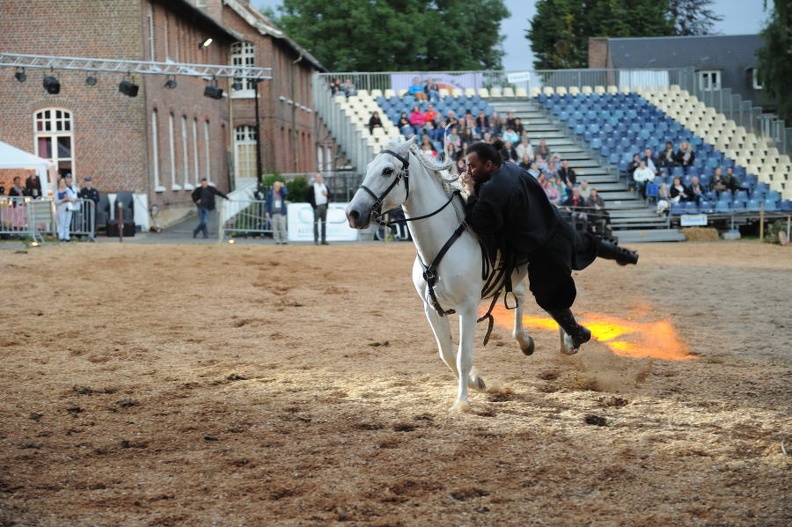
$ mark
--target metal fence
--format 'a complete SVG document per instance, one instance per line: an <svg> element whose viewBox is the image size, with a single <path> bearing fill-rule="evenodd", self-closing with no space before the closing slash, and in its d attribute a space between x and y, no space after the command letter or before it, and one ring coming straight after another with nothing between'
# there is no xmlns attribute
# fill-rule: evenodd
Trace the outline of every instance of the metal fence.
<svg viewBox="0 0 792 527"><path fill-rule="evenodd" d="M54 201L47 199L35 200L29 197L19 197L1 196L0 201L0 236L6 239L10 238L29 239L36 241L43 241L45 236L54 236L57 228L57 218ZM70 235L85 237L90 241L95 241L96 219L96 204L91 200L81 199L79 210L73 213L70 228Z"/></svg>
<svg viewBox="0 0 792 527"><path fill-rule="evenodd" d="M240 237L270 236L272 232L272 225L265 213L265 200L240 200L236 199L230 202L220 201L220 225L219 230L221 239Z"/></svg>

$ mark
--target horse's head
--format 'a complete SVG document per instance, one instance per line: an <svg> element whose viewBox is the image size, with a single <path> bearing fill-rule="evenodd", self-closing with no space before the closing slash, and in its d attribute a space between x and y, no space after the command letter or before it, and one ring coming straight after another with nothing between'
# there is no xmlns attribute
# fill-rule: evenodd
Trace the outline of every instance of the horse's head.
<svg viewBox="0 0 792 527"><path fill-rule="evenodd" d="M372 218L380 215L384 209L386 211L401 205L409 197L409 157L412 140L402 142L394 141L378 154L368 166L366 174L361 185L350 202L346 210L346 214L350 228L363 229L368 227Z"/></svg>

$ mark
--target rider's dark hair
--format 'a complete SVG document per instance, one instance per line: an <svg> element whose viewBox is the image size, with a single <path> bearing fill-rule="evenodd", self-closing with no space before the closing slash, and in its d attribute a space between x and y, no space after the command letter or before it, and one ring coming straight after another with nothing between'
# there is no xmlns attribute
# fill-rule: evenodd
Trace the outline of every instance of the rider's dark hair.
<svg viewBox="0 0 792 527"><path fill-rule="evenodd" d="M484 142L478 142L471 145L468 149L468 153L475 153L481 162L491 161L495 166L500 166L502 160L498 150L495 145ZM501 148L503 144L501 141Z"/></svg>

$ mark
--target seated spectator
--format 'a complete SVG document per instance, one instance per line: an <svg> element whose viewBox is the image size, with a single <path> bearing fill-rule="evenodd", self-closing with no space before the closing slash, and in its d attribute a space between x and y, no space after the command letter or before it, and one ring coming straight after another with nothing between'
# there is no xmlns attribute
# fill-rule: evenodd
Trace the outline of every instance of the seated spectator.
<svg viewBox="0 0 792 527"><path fill-rule="evenodd" d="M503 132L502 137L503 141L507 141L513 145L518 144L520 140L520 136L510 127L506 127L508 128Z"/></svg>
<svg viewBox="0 0 792 527"><path fill-rule="evenodd" d="M537 155L534 159L534 161L537 165L540 171L544 172L546 170L547 166L547 161L541 155Z"/></svg>
<svg viewBox="0 0 792 527"><path fill-rule="evenodd" d="M720 197L720 193L728 189L726 184L722 175L722 171L721 167L715 167L713 171L713 175L710 181L709 187L710 191L714 192L716 197Z"/></svg>
<svg viewBox="0 0 792 527"><path fill-rule="evenodd" d="M518 155L522 159L526 155L528 155L530 159L534 159L534 152L530 140L527 136L522 136L520 143L515 147Z"/></svg>
<svg viewBox="0 0 792 527"><path fill-rule="evenodd" d="M374 111L370 117L368 125L370 133L373 134L374 128L382 128L383 124L378 112L379 111Z"/></svg>
<svg viewBox="0 0 792 527"><path fill-rule="evenodd" d="M639 167L640 163L640 155L636 153L633 156L631 161L628 165L627 170L627 174L629 179L633 179L634 174L635 170Z"/></svg>
<svg viewBox="0 0 792 527"><path fill-rule="evenodd" d="M700 205L701 201L706 198L706 191L701 184L698 176L691 176L691 183L688 188L688 192L692 197L692 201L694 201Z"/></svg>
<svg viewBox="0 0 792 527"><path fill-rule="evenodd" d="M429 104L425 113L424 114L425 121L428 125L428 123L434 123L439 119L439 115L432 104Z"/></svg>
<svg viewBox="0 0 792 527"><path fill-rule="evenodd" d="M350 78L346 78L343 85L342 89L347 98L355 96L357 92L356 88L352 82Z"/></svg>
<svg viewBox="0 0 792 527"><path fill-rule="evenodd" d="M334 78L331 83L330 86L331 95L335 95L341 93L343 93L343 89L339 78Z"/></svg>
<svg viewBox="0 0 792 527"><path fill-rule="evenodd" d="M581 195L584 199L588 199L591 193L592 189L589 185L588 181L586 180L582 180L579 186L579 190Z"/></svg>
<svg viewBox="0 0 792 527"><path fill-rule="evenodd" d="M590 196L585 200L585 204L588 213L588 217L591 227L591 231L603 235L610 235L610 217L608 212L605 208L604 199L599 195L597 190L593 188L590 191Z"/></svg>
<svg viewBox="0 0 792 527"><path fill-rule="evenodd" d="M456 161L459 156L462 144L461 138L458 134L458 128L456 125L452 125L449 129L449 133L445 136L446 150L447 154L449 155L451 160Z"/></svg>
<svg viewBox="0 0 792 527"><path fill-rule="evenodd" d="M671 201L670 190L667 184L664 182L659 186L658 191L656 207L656 213L660 216L668 216Z"/></svg>
<svg viewBox="0 0 792 527"><path fill-rule="evenodd" d="M480 111L475 119L475 127L482 133L491 131L490 122L489 118L486 115L484 111Z"/></svg>
<svg viewBox="0 0 792 527"><path fill-rule="evenodd" d="M726 173L723 178L726 186L732 193L732 194L741 188L739 181L733 172L733 167L726 167Z"/></svg>
<svg viewBox="0 0 792 527"><path fill-rule="evenodd" d="M454 110L448 110L446 116L445 120L446 118L447 123L454 124L458 124Z"/></svg>
<svg viewBox="0 0 792 527"><path fill-rule="evenodd" d="M645 163L648 168L652 171L654 175L660 175L659 165L658 167L659 162L655 158L651 148L646 148L642 159Z"/></svg>
<svg viewBox="0 0 792 527"><path fill-rule="evenodd" d="M517 134L521 137L522 137L525 132L525 129L523 124L522 123L520 118L514 118L514 123L512 127Z"/></svg>
<svg viewBox="0 0 792 527"><path fill-rule="evenodd" d="M691 201L693 200L692 194L690 193L688 188L683 185L680 177L674 177L673 180L672 185L669 190L669 194L671 199L671 203L675 203Z"/></svg>
<svg viewBox="0 0 792 527"><path fill-rule="evenodd" d="M542 173L538 166L536 162L531 162L530 167L527 171L531 176L538 180L543 177Z"/></svg>
<svg viewBox="0 0 792 527"><path fill-rule="evenodd" d="M519 159L517 156L516 150L510 141L504 141L503 146L504 144L501 154L502 159L505 161L517 163Z"/></svg>
<svg viewBox="0 0 792 527"><path fill-rule="evenodd" d="M409 138L411 134L414 135L414 131L409 119L409 118L405 112L402 112L397 122L397 126L403 136Z"/></svg>
<svg viewBox="0 0 792 527"><path fill-rule="evenodd" d="M502 137L508 128L505 115L504 117L495 117L491 118L490 123L491 121L492 132L495 137Z"/></svg>
<svg viewBox="0 0 792 527"><path fill-rule="evenodd" d="M464 157L460 155L457 159L454 165L456 172L456 174L461 174L465 172L467 167L465 157Z"/></svg>
<svg viewBox="0 0 792 527"><path fill-rule="evenodd" d="M428 135L425 134L421 136L421 149L424 153L426 155L433 157L437 157L438 153L434 144L430 139Z"/></svg>
<svg viewBox="0 0 792 527"><path fill-rule="evenodd" d="M422 85L421 85L419 77L415 76L412 82L408 89L408 93L418 100L423 101L427 100L427 96Z"/></svg>
<svg viewBox="0 0 792 527"><path fill-rule="evenodd" d="M552 184L550 180L545 177L542 186L546 195L552 204L557 207L559 203L560 196L557 190Z"/></svg>
<svg viewBox="0 0 792 527"><path fill-rule="evenodd" d="M524 170L528 171L530 170L533 164L531 158L528 154L524 154L521 159L521 160L518 165Z"/></svg>
<svg viewBox="0 0 792 527"><path fill-rule="evenodd" d="M687 174L689 168L693 163L695 159L695 154L688 142L684 141L680 145L679 149L676 153L674 158L675 164L682 167L684 174Z"/></svg>
<svg viewBox="0 0 792 527"><path fill-rule="evenodd" d="M440 100L439 87L432 78L429 78L423 88L430 101L438 102Z"/></svg>
<svg viewBox="0 0 792 527"><path fill-rule="evenodd" d="M641 160L638 167L633 171L633 179L640 194L642 199L646 200L646 190L648 182L653 181L655 176L655 175L646 165L645 161Z"/></svg>
<svg viewBox="0 0 792 527"><path fill-rule="evenodd" d="M542 139L539 142L538 146L535 150L536 157L540 156L545 159L549 159L551 155L551 151L546 142L546 140Z"/></svg>
<svg viewBox="0 0 792 527"><path fill-rule="evenodd" d="M545 166L543 172L546 178L550 179L558 177L558 169L553 161L548 161Z"/></svg>
<svg viewBox="0 0 792 527"><path fill-rule="evenodd" d="M668 141L667 140L664 150L659 154L658 159L659 168L665 168L669 171L675 164L674 157L675 159L675 154L672 142Z"/></svg>
<svg viewBox="0 0 792 527"><path fill-rule="evenodd" d="M576 184L576 174L574 169L570 168L569 165L568 160L562 160L560 168L558 170L558 176L562 183L569 188L573 188Z"/></svg>
<svg viewBox="0 0 792 527"><path fill-rule="evenodd" d="M578 221L580 221L581 229L584 232L588 231L588 215L585 206L585 200L580 195L579 187L573 187L567 198L562 203L563 209L566 213L566 217L570 219L574 227L577 229Z"/></svg>
<svg viewBox="0 0 792 527"><path fill-rule="evenodd" d="M421 134L423 128L426 123L425 115L421 111L419 106L415 105L412 110L409 117L409 121L413 129L415 135L417 136Z"/></svg>

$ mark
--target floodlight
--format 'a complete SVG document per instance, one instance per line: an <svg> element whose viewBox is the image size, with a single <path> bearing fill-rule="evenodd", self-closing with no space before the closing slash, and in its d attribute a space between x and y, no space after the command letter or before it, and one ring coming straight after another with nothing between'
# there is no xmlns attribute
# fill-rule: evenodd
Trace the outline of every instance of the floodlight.
<svg viewBox="0 0 792 527"><path fill-rule="evenodd" d="M59 94L61 87L59 80L57 78L50 76L46 76L43 80L43 86L47 92L47 93L52 94Z"/></svg>
<svg viewBox="0 0 792 527"><path fill-rule="evenodd" d="M130 97L136 97L140 87L133 82L129 80L122 80L119 84L119 92Z"/></svg>
<svg viewBox="0 0 792 527"><path fill-rule="evenodd" d="M24 68L22 67L18 67L17 70L14 75L15 79L22 83L26 81L26 73Z"/></svg>

